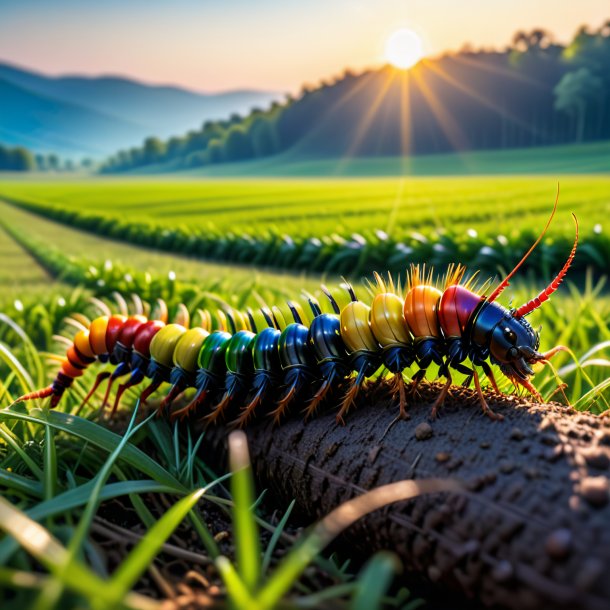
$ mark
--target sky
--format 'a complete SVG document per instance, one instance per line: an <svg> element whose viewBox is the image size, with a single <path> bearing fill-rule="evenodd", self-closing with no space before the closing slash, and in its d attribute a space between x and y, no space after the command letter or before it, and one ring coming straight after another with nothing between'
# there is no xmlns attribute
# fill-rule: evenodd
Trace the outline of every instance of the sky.
<svg viewBox="0 0 610 610"><path fill-rule="evenodd" d="M610 17L609 0L164 0L0 0L0 59L50 74L122 75L157 84L172 84L208 92L245 88L297 92L303 84L314 84L340 74L346 67L356 71L384 64L384 43L395 30L406 27L420 34L426 54L434 56L449 50L458 50L466 43L479 47L504 48L518 29L546 28L561 42L567 42L582 23L597 28Z"/></svg>

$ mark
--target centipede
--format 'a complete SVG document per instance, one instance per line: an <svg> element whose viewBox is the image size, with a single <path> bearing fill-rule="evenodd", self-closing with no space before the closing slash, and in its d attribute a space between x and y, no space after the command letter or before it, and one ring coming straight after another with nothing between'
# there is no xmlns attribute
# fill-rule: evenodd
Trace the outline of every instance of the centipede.
<svg viewBox="0 0 610 610"><path fill-rule="evenodd" d="M461 373L464 387L473 384L484 415L496 420L503 418L490 408L480 382L483 374L494 392L501 393L491 365L516 387L543 401L532 382L534 364L546 365L557 352L568 350L560 345L540 353L540 330L535 330L525 317L544 304L559 287L574 260L578 244L578 220L574 214L575 232L573 247L560 271L536 297L518 307L505 307L496 301L545 235L557 210L557 200L542 233L512 270L491 290L492 282L479 283L477 273L467 274L463 264L450 264L445 273L437 276L424 265L412 264L407 271L403 289L400 282L376 273L368 284L369 303L359 299L353 286L345 280L340 288L344 293L343 306L326 286L320 287L325 309L313 295L305 294L305 304L289 300L287 310L274 305L244 312L229 308L199 311L200 324L190 325L189 311L182 304L170 323L166 304L159 300L148 316L140 300L135 313L130 314L124 301L119 314L108 309L91 321L82 318L51 385L20 397L17 402L50 398L50 407L56 407L67 390L95 362L105 363L109 369L99 373L79 409L89 401L104 381L107 385L101 408L107 407L113 384L119 383L109 414L114 416L127 389L141 387L139 398L143 403L167 383L170 387L156 409L176 421L196 416L210 425L221 421L242 427L257 417L271 417L278 423L298 404L305 418L313 417L323 407L337 409L336 420L342 424L365 386L383 379L399 405L397 418L408 419L411 400L430 369L445 380L431 408L431 417L436 417L453 383L452 374ZM178 397L188 397L176 407Z"/></svg>

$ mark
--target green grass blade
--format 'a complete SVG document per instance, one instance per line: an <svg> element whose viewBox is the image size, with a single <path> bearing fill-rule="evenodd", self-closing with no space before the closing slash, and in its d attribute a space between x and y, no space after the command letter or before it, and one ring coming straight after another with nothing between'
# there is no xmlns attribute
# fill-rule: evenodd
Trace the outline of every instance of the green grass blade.
<svg viewBox="0 0 610 610"><path fill-rule="evenodd" d="M350 610L375 610L383 607L383 603L382 599L391 583L395 574L400 570L400 563L395 555L387 552L380 552L373 556L367 564L358 578L358 584L350 606Z"/></svg>
<svg viewBox="0 0 610 610"><path fill-rule="evenodd" d="M268 544L264 554L261 570L262 574L266 574L267 570L268 570L273 553L293 509L295 505L295 500L292 500L282 518L276 527Z"/></svg>
<svg viewBox="0 0 610 610"><path fill-rule="evenodd" d="M12 432L3 424L0 427L0 436L7 444L23 461L28 467L33 475L41 481L43 480L44 476L43 471L23 449L21 445L17 440Z"/></svg>
<svg viewBox="0 0 610 610"><path fill-rule="evenodd" d="M111 452L119 445L122 437L115 433L83 418L58 411L49 411L46 420L38 415L42 412L35 408L26 413L20 413L7 408L0 411L0 421L18 420L43 425L49 425L56 429L85 440L95 446ZM159 483L172 487L178 492L186 492L184 486L172 475L149 456L132 444L127 444L122 451L119 459L142 472Z"/></svg>
<svg viewBox="0 0 610 610"><path fill-rule="evenodd" d="M32 391L34 387L33 382L29 374L18 360L6 346L0 343L0 361L4 362L12 372L14 372L20 384L24 394Z"/></svg>
<svg viewBox="0 0 610 610"><path fill-rule="evenodd" d="M57 461L54 430L50 425L45 426L44 451L44 494L45 500L49 500L54 496L57 485Z"/></svg>
<svg viewBox="0 0 610 610"><path fill-rule="evenodd" d="M42 483L29 479L21 475L0 469L0 486L37 498L42 498L44 493Z"/></svg>
<svg viewBox="0 0 610 610"><path fill-rule="evenodd" d="M117 446L109 456L97 475L96 475L90 497L69 545L68 550L73 561L82 546L89 531L89 529L99 505L101 491L112 471L113 466L128 443L135 430L133 428L139 405L139 400L135 407L129 424L125 434ZM150 418L154 417L154 413L151 413Z"/></svg>
<svg viewBox="0 0 610 610"><path fill-rule="evenodd" d="M6 500L0 496L0 528L16 539L23 548L35 558L66 587L82 595L87 599L95 599L111 601L109 597L107 584L84 565L78 562L71 563L69 571L65 569L69 556L67 551L44 527L32 520ZM158 604L141 596L132 594L131 598L128 602L132 607L145 608L159 608Z"/></svg>
<svg viewBox="0 0 610 610"><path fill-rule="evenodd" d="M199 500L205 492L204 488L196 491L183 498L171 507L146 534L119 567L114 574L109 584L110 594L118 604L145 571L159 552L163 545Z"/></svg>
<svg viewBox="0 0 610 610"><path fill-rule="evenodd" d="M237 567L239 573L249 591L253 591L259 586L261 560L260 545L258 525L254 517L252 506L254 502L254 484L251 469L246 435L240 431L230 433L229 440L229 450L230 468L232 473L231 484L231 490L233 501L233 525L234 523Z"/></svg>
<svg viewBox="0 0 610 610"><path fill-rule="evenodd" d="M231 563L226 557L221 556L216 559L215 564L226 586L227 593L235 608L251 610L259 610L260 606L255 600Z"/></svg>

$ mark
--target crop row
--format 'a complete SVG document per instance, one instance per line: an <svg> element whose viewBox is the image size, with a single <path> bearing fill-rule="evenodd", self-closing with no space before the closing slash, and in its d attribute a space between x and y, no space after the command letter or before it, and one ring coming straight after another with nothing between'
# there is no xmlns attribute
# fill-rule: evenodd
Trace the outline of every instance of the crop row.
<svg viewBox="0 0 610 610"><path fill-rule="evenodd" d="M94 213L81 212L31 201L13 201L13 204L49 219L99 235L122 241L173 253L179 253L203 259L356 277L379 270L402 274L409 263L424 263L441 267L453 262L459 262L488 274L504 271L514 265L537 237L538 228L523 228L512 232L510 240L502 235L480 235L473 229L462 231L440 228L425 232L405 231L399 239L378 230L367 230L346 236L335 233L319 237L294 237L269 229L261 234L231 233L221 234L198 228L162 227ZM610 269L610 241L599 225L581 235L581 245L573 267L575 272L590 268L603 275ZM570 251L573 237L563 234L545 239L528 261L527 267L537 275L548 278Z"/></svg>

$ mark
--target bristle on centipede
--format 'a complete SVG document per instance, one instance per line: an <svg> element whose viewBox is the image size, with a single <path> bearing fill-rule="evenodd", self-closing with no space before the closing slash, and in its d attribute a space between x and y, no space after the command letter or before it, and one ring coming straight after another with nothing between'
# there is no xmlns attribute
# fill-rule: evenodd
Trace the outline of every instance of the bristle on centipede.
<svg viewBox="0 0 610 610"><path fill-rule="evenodd" d="M459 264L455 264L451 263L448 267L442 282L444 289L446 289L451 286L460 284L465 274L466 269L464 265Z"/></svg>

